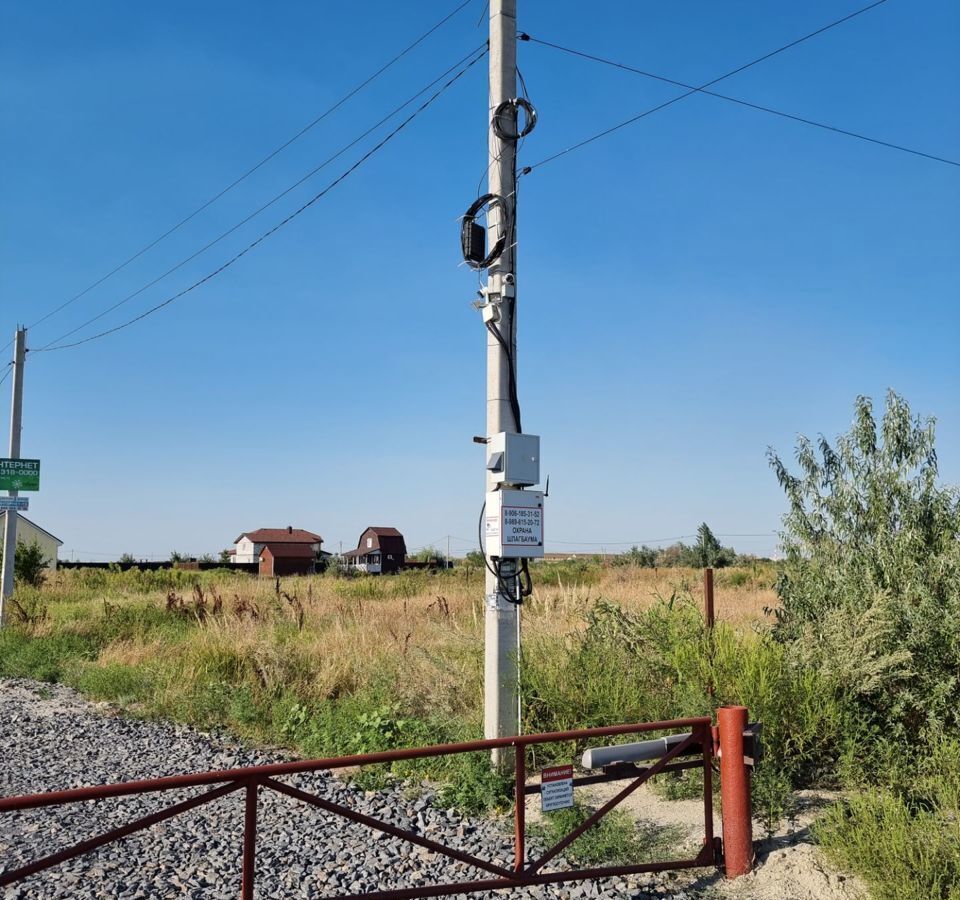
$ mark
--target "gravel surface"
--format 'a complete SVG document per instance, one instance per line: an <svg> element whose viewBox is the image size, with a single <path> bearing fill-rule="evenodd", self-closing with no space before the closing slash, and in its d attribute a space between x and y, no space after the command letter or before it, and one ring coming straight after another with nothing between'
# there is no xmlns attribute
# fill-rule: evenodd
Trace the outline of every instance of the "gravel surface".
<svg viewBox="0 0 960 900"><path fill-rule="evenodd" d="M0 678L0 795L6 796L110 782L280 761L283 754L249 750L222 736L202 734L190 728L120 716L105 707L86 702L67 687ZM59 898L238 898L243 814L243 795L237 792L6 888L4 900ZM486 877L485 873L268 791L260 792L256 896L260 898L318 898L383 889ZM463 819L452 810L435 809L429 789L414 799L402 789L366 793L325 773L285 777L288 784L506 866L512 858L512 822ZM198 790L181 790L0 815L0 873L194 795ZM634 900L695 900L689 876L661 875L457 896L535 898L630 898Z"/></svg>

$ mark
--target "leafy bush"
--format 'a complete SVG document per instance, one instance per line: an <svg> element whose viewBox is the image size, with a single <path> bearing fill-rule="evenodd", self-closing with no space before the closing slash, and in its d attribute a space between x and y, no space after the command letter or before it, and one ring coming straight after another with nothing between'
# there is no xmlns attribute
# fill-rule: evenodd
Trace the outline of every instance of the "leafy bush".
<svg viewBox="0 0 960 900"><path fill-rule="evenodd" d="M31 587L41 587L46 577L47 562L43 549L35 539L29 545L22 541L17 542L14 561L14 573L16 582Z"/></svg>
<svg viewBox="0 0 960 900"><path fill-rule="evenodd" d="M881 424L876 423L869 398L858 398L853 429L831 445L821 436L816 446L803 436L796 450L801 475L793 475L773 450L769 458L790 503L782 539L786 558L777 587L782 606L776 611L779 637L809 666L822 670L841 692L855 699L868 719L904 741L920 733L960 730L960 496L957 489L938 486L933 420L915 419L903 399L890 391Z"/></svg>
<svg viewBox="0 0 960 900"><path fill-rule="evenodd" d="M482 551L474 549L467 552L461 565L473 568L483 568L485 564L484 562L485 558Z"/></svg>
<svg viewBox="0 0 960 900"><path fill-rule="evenodd" d="M408 555L408 559L412 561L424 562L430 564L432 563L438 569L447 569L447 557L443 552L431 547L424 547L417 551Z"/></svg>
<svg viewBox="0 0 960 900"><path fill-rule="evenodd" d="M815 833L835 858L863 873L880 897L901 900L960 898L960 593L960 491L939 485L933 420L915 418L903 398L890 391L881 423L876 423L870 399L858 397L853 428L831 445L821 436L816 444L801 436L796 450L800 473L794 476L775 452L768 454L789 502L782 542L787 555L776 587L781 600L774 633L792 663L820 676L843 705L847 716L837 773L856 791L822 820Z"/></svg>
<svg viewBox="0 0 960 900"><path fill-rule="evenodd" d="M389 684L372 685L350 696L308 704L290 697L284 697L274 706L280 735L308 757L324 757L353 753L360 753L477 739L480 735L459 721L421 715L404 714L401 704L389 698ZM366 767L356 776L363 787L370 788L382 787L391 776L427 778L440 782L437 800L442 807L454 806L465 813L474 814L508 807L512 801L512 780L491 770L488 753L470 753L396 762L388 766Z"/></svg>
<svg viewBox="0 0 960 900"><path fill-rule="evenodd" d="M492 809L508 809L513 803L513 779L501 775L490 766L489 757L487 753L473 753L455 757L448 757L450 764L443 774L447 780L438 793L439 804L445 807L454 807L468 814L479 814Z"/></svg>
<svg viewBox="0 0 960 900"><path fill-rule="evenodd" d="M644 545L640 547L634 546L627 552L619 554L613 558L612 563L615 566L634 566L642 568L654 568L657 563L658 550Z"/></svg>
<svg viewBox="0 0 960 900"><path fill-rule="evenodd" d="M838 753L849 715L832 688L816 671L793 663L785 647L763 633L741 633L721 623L709 637L698 607L683 597L665 600L640 613L631 613L602 600L586 614L586 630L563 639L528 640L521 668L526 732L549 731L711 714L717 704L747 705L752 719L764 722L765 759L758 776L767 779L768 792L778 784L781 804L789 786L806 786L830 768ZM569 760L570 747L541 748L541 753ZM708 693L712 682L716 694Z"/></svg>
<svg viewBox="0 0 960 900"><path fill-rule="evenodd" d="M655 552L654 567L673 567L701 568L708 567L721 568L733 565L737 555L733 547L723 547L706 523L701 523L697 530L697 540L695 544L687 545L681 541L670 545Z"/></svg>

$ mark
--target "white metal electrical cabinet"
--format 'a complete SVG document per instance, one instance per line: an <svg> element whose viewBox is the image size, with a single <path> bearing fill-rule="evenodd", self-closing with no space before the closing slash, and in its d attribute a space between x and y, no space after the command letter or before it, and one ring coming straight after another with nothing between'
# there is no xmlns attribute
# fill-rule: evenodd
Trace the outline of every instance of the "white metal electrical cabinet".
<svg viewBox="0 0 960 900"><path fill-rule="evenodd" d="M504 559L517 558L542 558L544 553L544 533L543 529L544 495L542 491L504 489L487 493L485 513L485 546L488 557Z"/></svg>
<svg viewBox="0 0 960 900"><path fill-rule="evenodd" d="M487 445L487 467L494 483L525 487L538 484L540 480L540 438L536 435L523 433L501 432L491 436Z"/></svg>

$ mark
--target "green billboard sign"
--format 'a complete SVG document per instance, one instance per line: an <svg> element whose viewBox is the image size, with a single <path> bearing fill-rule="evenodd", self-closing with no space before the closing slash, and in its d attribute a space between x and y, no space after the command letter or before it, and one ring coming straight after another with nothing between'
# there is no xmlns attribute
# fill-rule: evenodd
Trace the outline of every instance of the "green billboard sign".
<svg viewBox="0 0 960 900"><path fill-rule="evenodd" d="M31 491L39 491L40 465L40 460L34 459L16 459L0 458L0 490Z"/></svg>

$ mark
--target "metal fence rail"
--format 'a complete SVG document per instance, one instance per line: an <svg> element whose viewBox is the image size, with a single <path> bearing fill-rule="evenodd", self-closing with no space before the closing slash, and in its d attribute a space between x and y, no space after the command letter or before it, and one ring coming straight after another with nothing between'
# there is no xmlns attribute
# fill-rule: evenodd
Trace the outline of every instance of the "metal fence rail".
<svg viewBox="0 0 960 900"><path fill-rule="evenodd" d="M220 785L186 800L0 875L0 888L242 789L245 794L241 900L254 898L258 800L260 789L273 791L473 867L494 877L482 879L346 895L342 900L397 900L581 880L715 865L717 853L713 832L712 762L714 743L710 718L702 717L473 741L314 760L299 761L172 776L5 798L0 798L0 814L109 798ZM511 869L445 845L279 781L282 776L499 749L515 748L514 864ZM526 748L552 742L575 741L682 729L690 733L649 766L621 765L604 774L575 778L574 785L631 779L628 784L571 832L535 860L527 860L525 833L525 795L539 791L539 785L526 785ZM691 768L703 769L704 839L701 851L691 859L547 872L541 870L586 831L654 775Z"/></svg>

